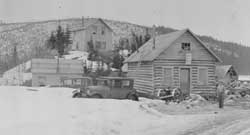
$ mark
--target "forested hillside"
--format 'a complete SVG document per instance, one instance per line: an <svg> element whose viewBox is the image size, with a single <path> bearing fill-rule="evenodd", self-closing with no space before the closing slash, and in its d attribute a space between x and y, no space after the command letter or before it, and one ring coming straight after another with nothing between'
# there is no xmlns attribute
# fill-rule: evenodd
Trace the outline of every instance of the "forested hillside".
<svg viewBox="0 0 250 135"><path fill-rule="evenodd" d="M10 68L15 66L15 65L23 62L35 57L43 58L44 57L53 57L55 54L55 52L48 50L45 46L46 41L49 37L52 31L55 31L59 23L63 28L82 25L82 18L74 18L72 19L57 20L53 20L38 22L26 22L20 23L0 24L0 70L4 71ZM113 29L114 33L113 39L118 42L120 38L130 36L132 31L136 33L140 33L145 32L146 27L124 22L109 20L104 19L105 22ZM94 22L98 18L84 18L84 23L88 23L90 21ZM13 56L18 56L18 60L14 60L17 59ZM15 52L14 50L15 46L17 51ZM15 63L14 61L18 61L20 63Z"/></svg>
<svg viewBox="0 0 250 135"><path fill-rule="evenodd" d="M38 57L52 57L56 53L45 48L45 42L48 38L51 32L55 30L59 24L63 27L70 27L82 24L82 18L72 18L74 19L54 20L35 22L13 23L8 24L4 23L0 23L0 67L2 71L6 70L18 64L14 62L16 58L13 56L18 56L18 62L20 63L25 61L31 58ZM250 74L250 69L248 69L250 66L250 48L236 43L228 42L221 41L211 37L205 36L197 36L223 60L223 64L232 64L236 67L240 74ZM145 33L147 27L139 25L126 22L117 21L104 19L105 22L113 29L114 33L114 43L118 43L120 38L129 38L132 31L136 33ZM158 34L164 34L175 31L175 29L161 26L157 26L156 30ZM84 21L92 21L97 18L85 18ZM17 50L15 53L15 45Z"/></svg>

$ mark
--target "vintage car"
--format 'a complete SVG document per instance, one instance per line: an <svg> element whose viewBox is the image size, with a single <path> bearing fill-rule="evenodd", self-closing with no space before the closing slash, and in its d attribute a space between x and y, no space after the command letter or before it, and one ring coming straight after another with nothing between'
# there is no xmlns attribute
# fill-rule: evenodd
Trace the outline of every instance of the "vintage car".
<svg viewBox="0 0 250 135"><path fill-rule="evenodd" d="M93 79L90 77L79 77L77 78L64 78L62 81L62 86L65 87L74 88L75 90L73 92L73 97L84 97L86 96L85 93L87 87L91 85L93 85Z"/></svg>
<svg viewBox="0 0 250 135"><path fill-rule="evenodd" d="M133 79L122 77L100 77L95 80L96 82L94 85L86 87L85 91L82 91L85 93L81 95L86 95L86 97L91 98L104 98L123 99L129 99L137 101L138 100L138 96L135 89L133 87Z"/></svg>

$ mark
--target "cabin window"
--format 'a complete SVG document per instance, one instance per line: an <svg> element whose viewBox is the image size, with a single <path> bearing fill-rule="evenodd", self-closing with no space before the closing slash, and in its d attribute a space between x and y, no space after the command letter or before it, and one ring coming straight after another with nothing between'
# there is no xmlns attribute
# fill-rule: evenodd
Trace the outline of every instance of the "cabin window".
<svg viewBox="0 0 250 135"><path fill-rule="evenodd" d="M189 51L191 50L191 46L190 43L182 43L181 46L182 50Z"/></svg>
<svg viewBox="0 0 250 135"><path fill-rule="evenodd" d="M102 35L105 35L105 27L102 27L101 32Z"/></svg>
<svg viewBox="0 0 250 135"><path fill-rule="evenodd" d="M163 71L163 80L162 85L165 86L171 86L172 84L172 68L164 68Z"/></svg>
<svg viewBox="0 0 250 135"><path fill-rule="evenodd" d="M207 69L205 68L199 68L199 76L198 81L200 85L207 85L208 83L208 76Z"/></svg>

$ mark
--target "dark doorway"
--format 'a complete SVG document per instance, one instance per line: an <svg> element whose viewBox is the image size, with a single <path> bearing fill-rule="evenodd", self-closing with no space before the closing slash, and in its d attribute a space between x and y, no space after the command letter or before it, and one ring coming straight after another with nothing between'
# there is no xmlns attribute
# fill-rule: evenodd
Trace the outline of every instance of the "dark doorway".
<svg viewBox="0 0 250 135"><path fill-rule="evenodd" d="M181 68L180 71L180 88L182 92L185 96L190 94L190 69L188 68Z"/></svg>

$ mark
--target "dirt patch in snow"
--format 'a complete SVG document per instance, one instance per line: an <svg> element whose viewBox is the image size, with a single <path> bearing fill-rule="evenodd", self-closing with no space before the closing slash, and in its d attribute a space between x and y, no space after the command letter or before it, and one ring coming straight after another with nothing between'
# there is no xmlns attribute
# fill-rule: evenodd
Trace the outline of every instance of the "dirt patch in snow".
<svg viewBox="0 0 250 135"><path fill-rule="evenodd" d="M168 103L162 102L152 102L148 103L148 106L153 108L160 112L165 114L176 115L198 114L212 114L223 113L232 111L243 110L250 110L250 98L248 97L244 97L230 96L226 98L225 97L224 108L222 109L220 109L217 102L210 102L201 97L196 95L192 95L190 99L183 101L179 103L172 102Z"/></svg>

